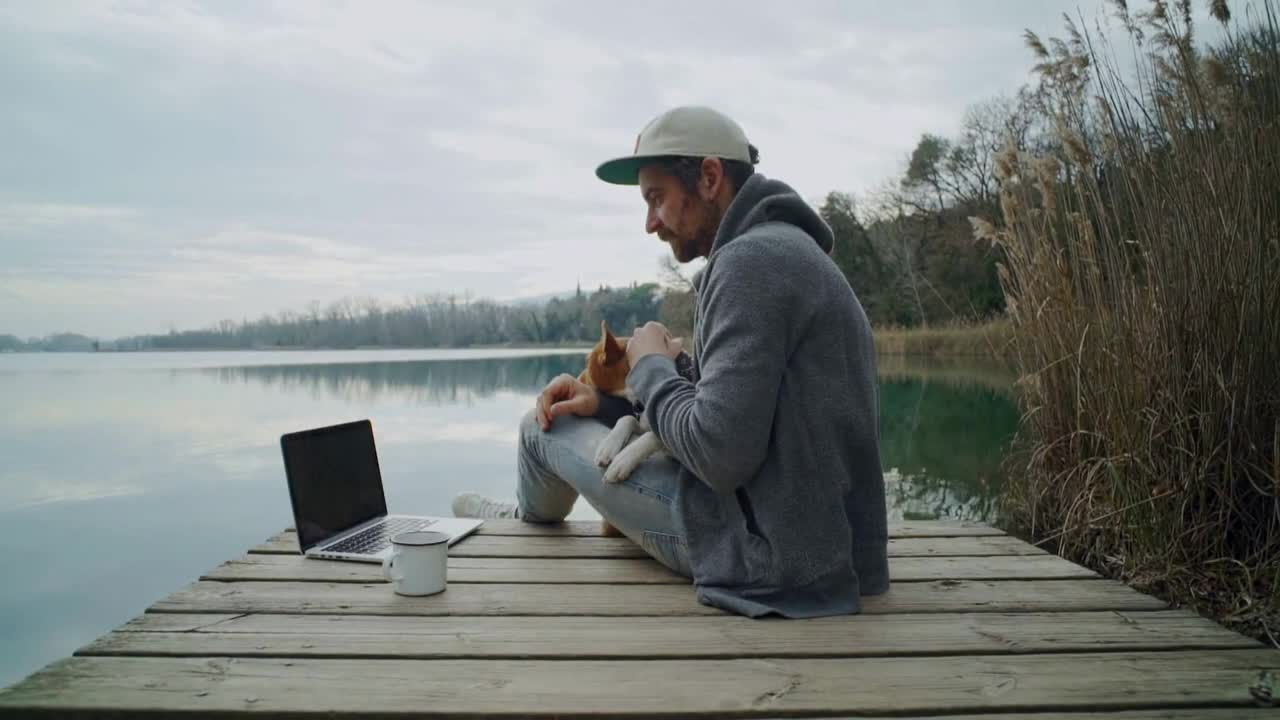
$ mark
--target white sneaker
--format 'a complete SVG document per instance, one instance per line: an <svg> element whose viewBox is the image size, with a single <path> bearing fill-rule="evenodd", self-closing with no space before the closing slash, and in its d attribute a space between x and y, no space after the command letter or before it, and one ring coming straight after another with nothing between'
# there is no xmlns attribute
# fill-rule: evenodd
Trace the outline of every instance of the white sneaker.
<svg viewBox="0 0 1280 720"><path fill-rule="evenodd" d="M493 519L514 519L518 517L518 506L512 502L495 500L472 492L458 494L452 501L452 510L455 517L462 518Z"/></svg>

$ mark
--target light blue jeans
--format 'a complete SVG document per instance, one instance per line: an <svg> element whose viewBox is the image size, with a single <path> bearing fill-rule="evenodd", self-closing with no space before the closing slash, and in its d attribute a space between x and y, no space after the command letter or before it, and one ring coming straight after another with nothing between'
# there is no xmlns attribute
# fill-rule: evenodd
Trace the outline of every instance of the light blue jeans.
<svg viewBox="0 0 1280 720"><path fill-rule="evenodd" d="M596 419L567 416L556 418L547 432L538 426L534 412L530 411L521 421L518 454L518 479L517 496L520 519L534 523L560 522L566 518L580 495L611 524L666 567L689 578L691 574L686 539L680 532L673 505L679 465L669 457L650 458L641 464L626 481L609 485L602 481L603 470L594 464L595 450L610 429Z"/></svg>

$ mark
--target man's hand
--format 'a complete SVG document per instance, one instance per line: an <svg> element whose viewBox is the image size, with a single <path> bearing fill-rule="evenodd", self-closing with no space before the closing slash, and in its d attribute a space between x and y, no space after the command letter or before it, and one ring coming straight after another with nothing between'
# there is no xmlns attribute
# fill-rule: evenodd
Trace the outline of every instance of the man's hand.
<svg viewBox="0 0 1280 720"><path fill-rule="evenodd" d="M543 431L548 431L554 418L566 414L581 416L591 416L597 411L599 403L596 389L567 374L562 374L553 379L540 394L536 403L536 418Z"/></svg>
<svg viewBox="0 0 1280 720"><path fill-rule="evenodd" d="M669 331L661 323L650 321L640 328L636 328L627 344L626 352L629 365L634 368L639 359L650 354L662 354L674 360L683 349L683 342L681 338L671 338Z"/></svg>

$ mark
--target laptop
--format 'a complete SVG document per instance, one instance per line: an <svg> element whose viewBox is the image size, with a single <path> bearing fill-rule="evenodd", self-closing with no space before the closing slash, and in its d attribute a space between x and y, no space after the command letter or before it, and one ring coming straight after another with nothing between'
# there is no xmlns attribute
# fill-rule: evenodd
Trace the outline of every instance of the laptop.
<svg viewBox="0 0 1280 720"><path fill-rule="evenodd" d="M482 524L482 520L444 517L388 515L371 422L366 419L358 421L281 435L281 445L293 512L301 553L312 558L380 563L391 553L390 538L402 532L424 529L448 534L450 546L473 532Z"/></svg>

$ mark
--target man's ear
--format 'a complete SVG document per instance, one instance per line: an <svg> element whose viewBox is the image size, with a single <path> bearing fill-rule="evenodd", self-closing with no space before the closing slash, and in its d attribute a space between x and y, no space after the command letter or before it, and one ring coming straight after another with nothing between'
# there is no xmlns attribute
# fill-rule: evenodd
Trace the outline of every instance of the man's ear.
<svg viewBox="0 0 1280 720"><path fill-rule="evenodd" d="M698 187L699 193L704 200L712 200L718 196L725 181L724 168L720 158L707 157L702 159L700 180Z"/></svg>

